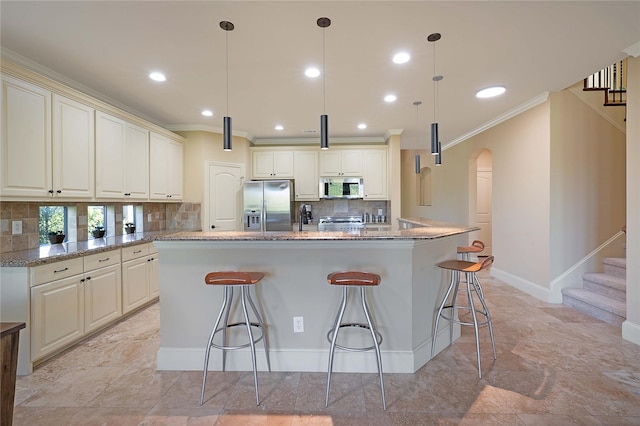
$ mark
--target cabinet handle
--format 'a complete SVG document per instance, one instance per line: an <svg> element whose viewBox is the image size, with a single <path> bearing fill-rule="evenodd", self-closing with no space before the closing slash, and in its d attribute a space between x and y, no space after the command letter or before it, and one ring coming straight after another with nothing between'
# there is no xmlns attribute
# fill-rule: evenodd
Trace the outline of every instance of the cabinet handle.
<svg viewBox="0 0 640 426"><path fill-rule="evenodd" d="M99 259L99 263L108 261L111 259L108 257L104 259Z"/></svg>
<svg viewBox="0 0 640 426"><path fill-rule="evenodd" d="M59 194L61 194L62 191L60 190L55 191Z"/></svg>
<svg viewBox="0 0 640 426"><path fill-rule="evenodd" d="M137 250L139 251L134 251L133 254L138 254L142 252L142 250Z"/></svg>
<svg viewBox="0 0 640 426"><path fill-rule="evenodd" d="M54 191L53 190L49 190L48 193L53 194Z"/></svg>
<svg viewBox="0 0 640 426"><path fill-rule="evenodd" d="M87 281L91 279L90 275L89 277L86 277L86 279Z"/></svg>
<svg viewBox="0 0 640 426"><path fill-rule="evenodd" d="M130 193L124 193L125 196L129 196L132 194Z"/></svg>
<svg viewBox="0 0 640 426"><path fill-rule="evenodd" d="M85 282L85 278L83 278L79 281L81 282Z"/></svg>
<svg viewBox="0 0 640 426"><path fill-rule="evenodd" d="M64 269L58 270L54 270L54 273L57 273L66 271L70 268L66 267Z"/></svg>
<svg viewBox="0 0 640 426"><path fill-rule="evenodd" d="M148 262L150 262L154 261L154 258L151 258L147 259Z"/></svg>

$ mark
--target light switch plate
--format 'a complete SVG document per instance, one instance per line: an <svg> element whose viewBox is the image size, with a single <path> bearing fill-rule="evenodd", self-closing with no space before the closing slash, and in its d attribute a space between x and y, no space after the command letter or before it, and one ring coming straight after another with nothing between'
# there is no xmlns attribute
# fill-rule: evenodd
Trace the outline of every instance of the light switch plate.
<svg viewBox="0 0 640 426"><path fill-rule="evenodd" d="M22 221L18 220L19 221L12 221L12 234L22 234Z"/></svg>

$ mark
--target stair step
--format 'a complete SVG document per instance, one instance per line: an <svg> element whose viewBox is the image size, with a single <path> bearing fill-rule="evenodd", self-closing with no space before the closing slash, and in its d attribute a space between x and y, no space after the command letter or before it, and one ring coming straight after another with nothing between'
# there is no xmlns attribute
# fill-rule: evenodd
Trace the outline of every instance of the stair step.
<svg viewBox="0 0 640 426"><path fill-rule="evenodd" d="M562 290L563 298L563 303L576 309L586 314L608 323L621 326L626 317L626 303L618 300L583 289L577 288L565 288Z"/></svg>
<svg viewBox="0 0 640 426"><path fill-rule="evenodd" d="M583 289L589 290L595 293L603 295L626 303L626 280L627 279L612 275L603 273L586 273L582 275L583 281Z"/></svg>
<svg viewBox="0 0 640 426"><path fill-rule="evenodd" d="M626 258L621 258L615 257L617 258L607 258L603 259L604 269L604 273L608 274L623 278L626 278Z"/></svg>

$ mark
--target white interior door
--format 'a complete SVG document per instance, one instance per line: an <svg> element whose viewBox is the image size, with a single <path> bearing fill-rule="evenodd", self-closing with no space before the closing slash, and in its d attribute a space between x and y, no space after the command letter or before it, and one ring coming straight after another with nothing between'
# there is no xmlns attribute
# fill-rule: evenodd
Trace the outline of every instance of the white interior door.
<svg viewBox="0 0 640 426"><path fill-rule="evenodd" d="M478 170L477 172L477 197L476 220L477 225L481 228L477 234L477 238L485 243L485 248L481 255L492 255L492 243L491 239L492 233L492 170Z"/></svg>
<svg viewBox="0 0 640 426"><path fill-rule="evenodd" d="M231 164L210 162L207 166L206 181L205 185L206 189L205 193L207 199L205 203L207 210L204 217L208 220L203 230L214 231L237 231L241 229L242 186L245 174L245 166L241 164Z"/></svg>

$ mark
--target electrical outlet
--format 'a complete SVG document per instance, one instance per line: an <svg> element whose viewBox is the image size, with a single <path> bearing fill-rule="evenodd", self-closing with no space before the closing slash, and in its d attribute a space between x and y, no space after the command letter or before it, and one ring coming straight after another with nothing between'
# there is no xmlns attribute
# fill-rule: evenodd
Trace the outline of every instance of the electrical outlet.
<svg viewBox="0 0 640 426"><path fill-rule="evenodd" d="M22 221L18 221L12 221L12 234L22 234Z"/></svg>
<svg viewBox="0 0 640 426"><path fill-rule="evenodd" d="M150 212L148 215L148 222L151 222L152 220L152 215Z"/></svg>
<svg viewBox="0 0 640 426"><path fill-rule="evenodd" d="M303 317L293 317L293 329L294 333L300 333L304 332L304 321Z"/></svg>

